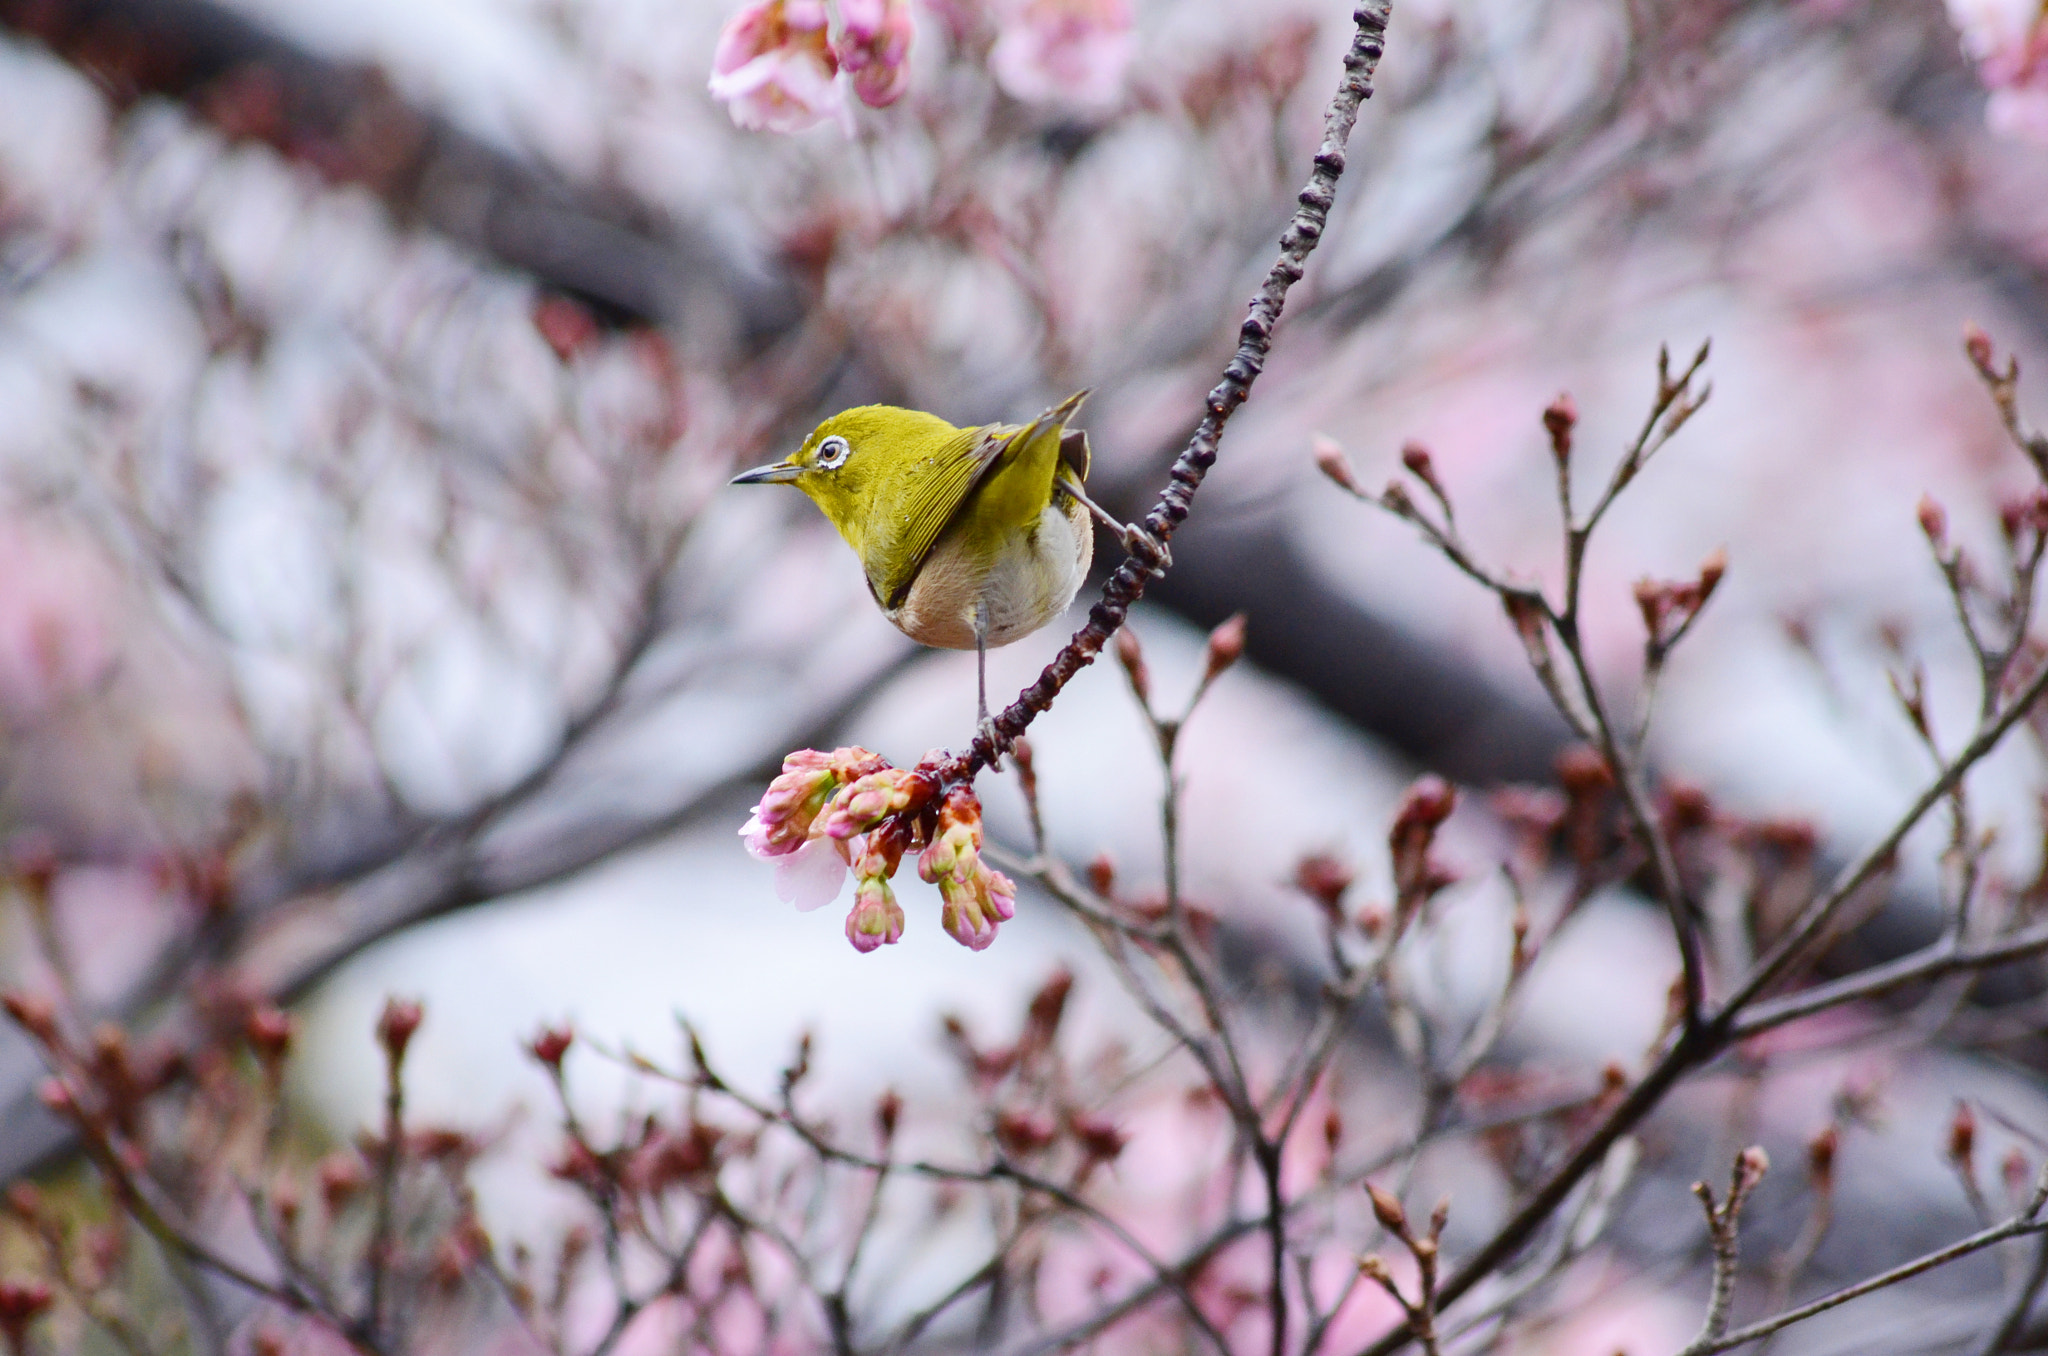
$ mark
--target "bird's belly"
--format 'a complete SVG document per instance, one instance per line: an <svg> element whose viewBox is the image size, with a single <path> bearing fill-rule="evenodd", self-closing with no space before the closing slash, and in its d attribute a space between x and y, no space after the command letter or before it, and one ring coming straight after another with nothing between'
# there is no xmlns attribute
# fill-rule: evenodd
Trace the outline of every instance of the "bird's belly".
<svg viewBox="0 0 2048 1356"><path fill-rule="evenodd" d="M993 557L970 549L962 537L949 533L937 543L900 606L887 614L894 624L921 644L948 649L975 649L977 606L986 603L989 648L1005 645L1043 627L1066 609L1085 577L1092 557L1093 526L1084 508L1070 500L1063 506L1047 506L1033 532L1015 534Z"/></svg>

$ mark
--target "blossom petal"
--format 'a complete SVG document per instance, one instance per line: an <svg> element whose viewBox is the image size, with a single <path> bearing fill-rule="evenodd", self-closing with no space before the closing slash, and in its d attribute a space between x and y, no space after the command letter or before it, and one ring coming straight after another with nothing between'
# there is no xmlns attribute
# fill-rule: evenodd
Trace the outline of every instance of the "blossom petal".
<svg viewBox="0 0 2048 1356"><path fill-rule="evenodd" d="M794 905L800 912L813 911L834 901L841 892L847 873L847 864L835 845L820 839L812 839L794 852L776 859L775 888L779 898Z"/></svg>

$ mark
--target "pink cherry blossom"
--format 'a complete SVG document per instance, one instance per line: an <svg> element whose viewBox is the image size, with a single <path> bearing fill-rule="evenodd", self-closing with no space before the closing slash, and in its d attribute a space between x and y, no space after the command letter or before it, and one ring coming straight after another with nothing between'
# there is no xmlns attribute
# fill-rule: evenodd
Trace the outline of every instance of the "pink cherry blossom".
<svg viewBox="0 0 2048 1356"><path fill-rule="evenodd" d="M998 13L998 34L989 56L990 71L1004 90L1020 100L1100 107L1115 104L1122 96L1125 74L1133 53L1132 12L1129 0L1010 0Z"/></svg>
<svg viewBox="0 0 2048 1356"><path fill-rule="evenodd" d="M851 82L853 90L862 103L875 108L886 107L900 98L908 86L908 53L914 29L908 0L841 0L842 31L835 48L840 69Z"/></svg>
<svg viewBox="0 0 2048 1356"><path fill-rule="evenodd" d="M709 89L713 97L727 104L734 122L741 128L789 133L831 120L851 135L851 113L829 32L829 16L824 0L757 0L738 11L723 28L715 51Z"/></svg>
<svg viewBox="0 0 2048 1356"><path fill-rule="evenodd" d="M785 757L782 772L771 783L739 832L750 855L775 864L777 896L805 912L835 900L844 882L851 850L844 836L834 838L824 834L823 814L838 792L886 765L880 757L865 749L851 746L829 752L801 749Z"/></svg>
<svg viewBox="0 0 2048 1356"><path fill-rule="evenodd" d="M1987 124L1995 133L2048 143L2048 4L2041 0L1948 0L1949 16L1960 32L1964 49L1976 63L1979 77L1991 92L1986 109Z"/></svg>
<svg viewBox="0 0 2048 1356"><path fill-rule="evenodd" d="M823 837L808 840L794 852L777 858L775 862L775 888L778 898L804 913L815 910L835 901L841 890L848 870L844 844Z"/></svg>

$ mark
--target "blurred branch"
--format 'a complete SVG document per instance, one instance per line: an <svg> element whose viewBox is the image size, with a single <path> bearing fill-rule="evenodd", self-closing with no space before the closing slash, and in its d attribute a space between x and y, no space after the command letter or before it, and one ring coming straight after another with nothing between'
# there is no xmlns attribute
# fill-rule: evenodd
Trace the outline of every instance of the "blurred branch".
<svg viewBox="0 0 2048 1356"><path fill-rule="evenodd" d="M213 0L0 0L0 21L86 70L119 103L155 94L186 101L229 136L264 141L337 182L360 184L381 196L401 219L416 221L590 303L608 318L732 327L756 346L785 331L800 317L786 277L714 247L689 225L658 220L642 205L588 185L570 185L407 102L377 70L327 60Z"/></svg>
<svg viewBox="0 0 2048 1356"><path fill-rule="evenodd" d="M779 769L779 757L765 764L750 764L694 789L658 813L603 821L576 831L550 833L543 846L511 856L493 838L492 827L539 802L554 787L551 778L524 778L513 795L502 795L451 821L439 823L394 856L369 866L356 878L329 884L268 906L211 962L273 1002L295 999L365 949L407 928L512 894L556 884L619 853L660 840L726 805ZM0 1181L32 1173L68 1155L77 1146L72 1128L43 1109L33 1090L43 1071L16 1033L0 1034L0 1057L10 1060L0 1078ZM821 743L869 698L872 683L884 681L916 657L904 650L894 660L822 708L800 713L802 722L772 743ZM145 986L98 1015L127 1026L147 1018L162 996ZM193 1021L187 999L156 1018L155 1029L177 1034ZM579 730L579 748L608 727L598 720ZM576 750L564 747L546 762L557 767Z"/></svg>
<svg viewBox="0 0 2048 1356"><path fill-rule="evenodd" d="M1839 1289L1809 1303L1688 1348L1686 1356L1711 1356L1753 1342L1845 1303L1896 1284L2012 1238L2040 1233L2048 1227L2048 1220L2041 1219L2041 1211L2048 1202L2048 1177L2043 1177L2027 1207L2011 1219L1864 1280Z"/></svg>

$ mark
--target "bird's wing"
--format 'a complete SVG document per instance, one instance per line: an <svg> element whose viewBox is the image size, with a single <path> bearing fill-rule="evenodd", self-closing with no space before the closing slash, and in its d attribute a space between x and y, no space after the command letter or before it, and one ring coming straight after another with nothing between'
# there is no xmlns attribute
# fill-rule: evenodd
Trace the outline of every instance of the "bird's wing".
<svg viewBox="0 0 2048 1356"><path fill-rule="evenodd" d="M937 448L923 474L909 479L910 487L897 516L902 525L898 549L889 554L897 562L888 579L871 578L877 597L887 609L900 606L944 531L968 512L991 519L992 540L1011 530L1029 529L1051 499L1055 472L1063 466L1086 475L1087 445L1083 434L1077 448L1063 426L1088 393L1083 390L1024 425L989 425L960 431Z"/></svg>
<svg viewBox="0 0 2048 1356"><path fill-rule="evenodd" d="M898 529L886 572L870 571L870 580L879 601L890 610L901 605L946 526L953 521L976 484L1002 452L1016 426L990 425L960 430L926 455L918 476L906 478L902 500L885 511Z"/></svg>

